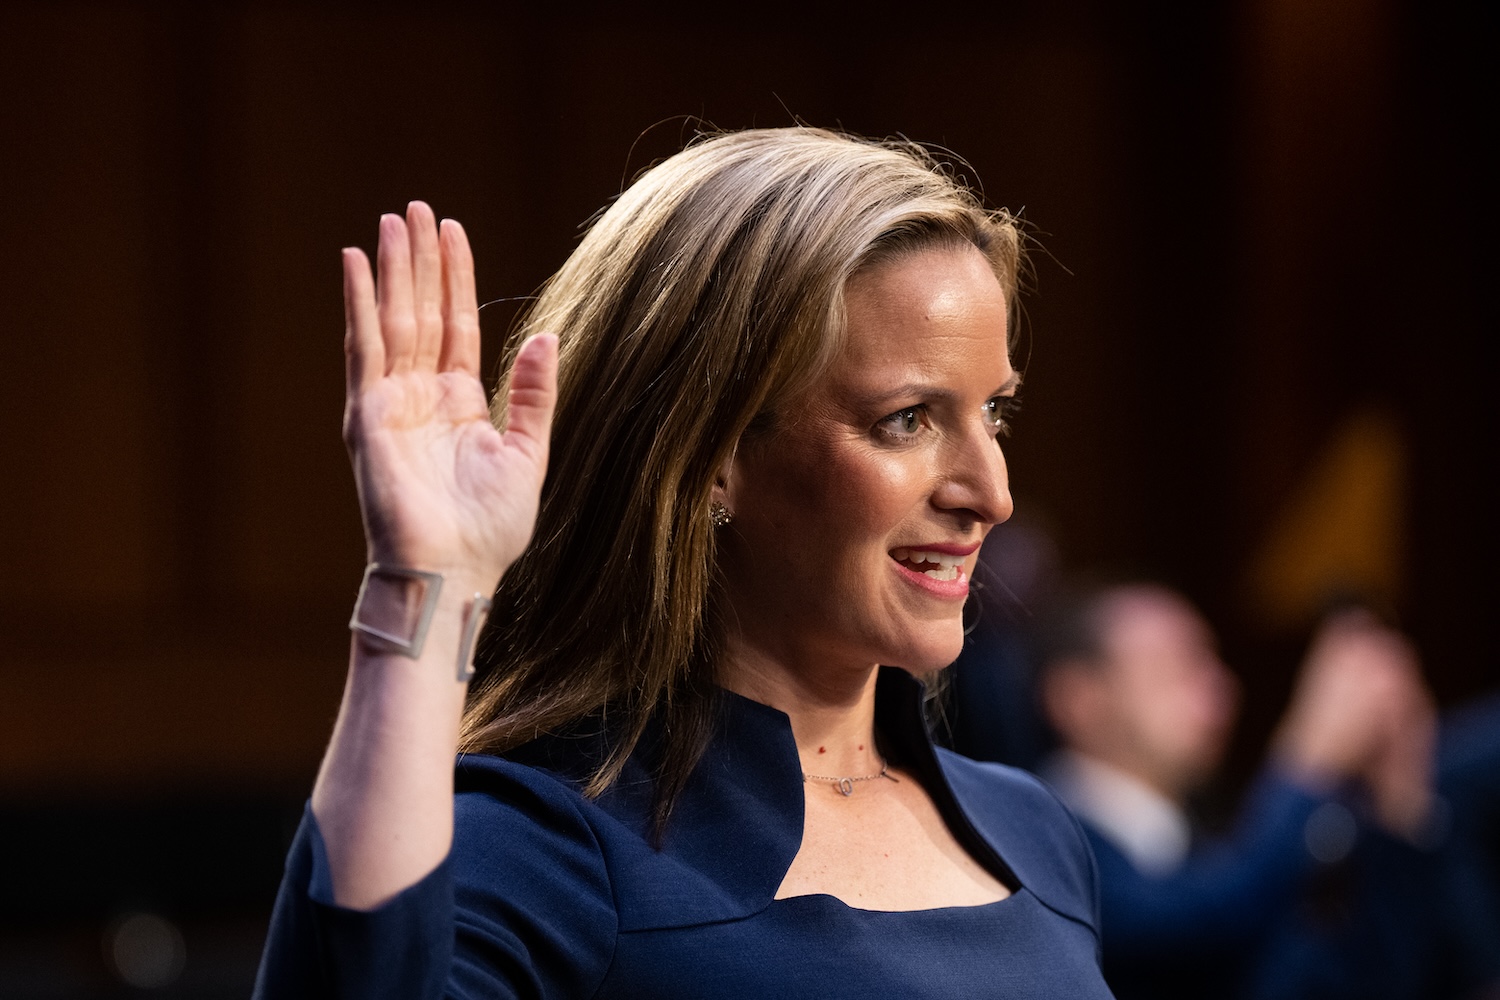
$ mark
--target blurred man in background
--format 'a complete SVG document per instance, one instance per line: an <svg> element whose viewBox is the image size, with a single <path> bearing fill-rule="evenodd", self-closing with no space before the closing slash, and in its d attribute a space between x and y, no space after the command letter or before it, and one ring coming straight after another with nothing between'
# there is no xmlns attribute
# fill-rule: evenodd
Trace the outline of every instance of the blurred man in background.
<svg viewBox="0 0 1500 1000"><path fill-rule="evenodd" d="M1095 589L1060 605L1040 629L1038 691L1043 711L1062 744L1042 769L1083 823L1099 861L1106 974L1121 1000L1137 997L1426 997L1457 994L1458 986L1441 985L1437 855L1429 850L1438 813L1431 787L1435 716L1412 650L1403 637L1360 612L1330 617L1315 637L1266 762L1227 838L1205 840L1190 818L1188 802L1221 764L1238 708L1238 682L1221 661L1212 630L1192 605L1173 591L1149 584L1126 584Z"/></svg>

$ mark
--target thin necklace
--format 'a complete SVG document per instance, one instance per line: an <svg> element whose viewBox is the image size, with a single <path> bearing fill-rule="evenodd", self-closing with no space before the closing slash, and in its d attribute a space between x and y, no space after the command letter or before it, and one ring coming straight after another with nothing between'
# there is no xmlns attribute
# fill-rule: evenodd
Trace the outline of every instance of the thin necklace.
<svg viewBox="0 0 1500 1000"><path fill-rule="evenodd" d="M888 762L882 756L880 769L877 773L861 776L838 777L814 775L803 771L804 782L811 781L819 781L832 783L840 794L846 797L853 795L855 783L872 780L884 777L890 780L899 782L899 780L888 773Z"/></svg>

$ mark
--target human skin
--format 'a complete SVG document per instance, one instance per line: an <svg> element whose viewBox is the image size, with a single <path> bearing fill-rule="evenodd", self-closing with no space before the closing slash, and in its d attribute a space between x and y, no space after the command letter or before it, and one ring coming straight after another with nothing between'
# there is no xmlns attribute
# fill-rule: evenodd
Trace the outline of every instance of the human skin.
<svg viewBox="0 0 1500 1000"><path fill-rule="evenodd" d="M724 679L728 687L787 712L805 760L822 758L837 773L875 755L874 682L880 662L931 670L953 659L961 642L962 584L920 576L892 558L897 547L962 547L964 577L988 528L1011 513L995 411L1017 381L1006 354L1006 302L988 262L973 250L919 253L871 270L850 285L850 343L793 421L764 449L744 447L715 492L738 516L726 539L731 633ZM488 593L530 539L555 393L556 345L551 337L534 337L517 357L505 434L489 425L477 376L477 323L468 245L456 223L437 227L427 206L414 202L405 218L383 217L377 283L362 253L345 252L349 393L345 425L373 561L441 572L448 577L423 656L416 662L355 638L343 706L312 799L327 849L336 902L355 909L375 908L431 871L446 855L452 840L452 762L465 687L454 676L461 626L473 593ZM875 910L986 903L1009 892L958 845L919 783L872 781L850 798L811 784L803 845L781 892L824 892ZM376 596L398 607L400 595Z"/></svg>
<svg viewBox="0 0 1500 1000"><path fill-rule="evenodd" d="M1103 606L1105 666L1099 673L1109 689L1100 702L1111 718L1096 737L1113 742L1107 754L1118 764L1174 799L1183 799L1209 777L1221 762L1238 708L1238 683L1219 655L1213 630L1190 603L1162 588L1142 587L1122 591Z"/></svg>
<svg viewBox="0 0 1500 1000"><path fill-rule="evenodd" d="M344 432L357 482L370 562L442 573L446 577L422 654L415 662L355 633L343 701L312 795L312 807L326 846L336 903L353 909L374 909L433 870L448 853L452 838L453 757L466 686L457 676L462 627L476 594L488 594L530 538L545 468L556 377L556 340L534 337L519 354L512 383L508 429L503 435L492 426L478 374L479 342L472 259L463 229L447 219L440 230L428 205L413 201L405 218L389 214L380 220L378 285L363 251L344 250L346 389ZM368 596L374 614L398 619L411 597L376 582Z"/></svg>
<svg viewBox="0 0 1500 1000"><path fill-rule="evenodd" d="M920 673L943 668L962 651L962 610L980 544L992 526L1008 518L1012 509L1006 466L999 442L1004 408L1019 382L1006 353L1006 301L986 259L973 247L916 252L857 274L846 289L848 328L842 353L767 439L740 447L722 491L736 520L722 541L724 586L736 611L727 681L752 669L796 677L849 676L862 680L875 664L899 665ZM931 563L914 565L913 552L938 552L958 565L947 571Z"/></svg>
<svg viewBox="0 0 1500 1000"><path fill-rule="evenodd" d="M1217 770L1236 715L1238 684L1220 659L1211 627L1188 601L1165 588L1142 584L1121 587L1100 602L1101 655L1096 662L1060 664L1050 672L1044 694L1049 715L1071 749L1135 776L1175 802L1184 800ZM1344 612L1322 622L1305 658L1293 696L1272 743L1271 754L1280 770L1309 790L1329 794L1342 780L1361 779L1370 787L1379 819L1394 832L1410 836L1424 824L1431 801L1432 710L1412 648L1404 638L1363 612Z"/></svg>
<svg viewBox="0 0 1500 1000"><path fill-rule="evenodd" d="M731 608L729 646L720 678L726 687L788 713L805 773L833 776L874 774L883 766L874 731L874 688L878 664L925 673L945 667L962 649L962 608L981 541L1012 509L1007 471L999 443L1004 407L1019 381L1007 355L1007 303L987 260L972 247L916 251L858 273L845 289L848 324L843 350L804 399L765 440L741 446L717 493L736 516L722 537L722 577ZM806 783L804 839L777 896L826 893L866 909L911 909L985 903L1008 895L1007 888L961 849L916 778L898 770L899 782L867 781L846 798L822 783Z"/></svg>

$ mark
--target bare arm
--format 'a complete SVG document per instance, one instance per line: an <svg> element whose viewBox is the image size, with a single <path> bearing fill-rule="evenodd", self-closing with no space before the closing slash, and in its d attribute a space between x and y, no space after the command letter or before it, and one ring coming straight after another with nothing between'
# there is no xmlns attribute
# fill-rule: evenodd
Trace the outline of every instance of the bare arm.
<svg viewBox="0 0 1500 1000"><path fill-rule="evenodd" d="M445 581L420 658L410 659L356 634L340 713L313 792L312 807L327 848L336 902L354 909L374 909L433 870L447 854L452 838L453 759L465 690L457 671L464 620L476 593L488 596L530 539L545 467L556 380L556 341L550 336L535 337L522 348L513 373L507 429L503 436L491 425L478 375L479 333L472 258L463 229L449 219L439 229L428 206L414 201L404 219L390 214L381 219L376 281L363 251L344 250L347 386L344 434L355 473L371 562L444 574ZM395 617L412 596L390 581L373 581L368 608Z"/></svg>

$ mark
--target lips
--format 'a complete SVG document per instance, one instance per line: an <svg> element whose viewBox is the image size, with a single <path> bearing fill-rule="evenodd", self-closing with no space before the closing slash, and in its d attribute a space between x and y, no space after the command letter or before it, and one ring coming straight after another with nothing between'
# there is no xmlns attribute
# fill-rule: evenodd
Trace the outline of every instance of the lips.
<svg viewBox="0 0 1500 1000"><path fill-rule="evenodd" d="M969 553L944 552L931 549L903 548L891 550L891 557L910 570L937 581L956 581L963 575L962 566Z"/></svg>

